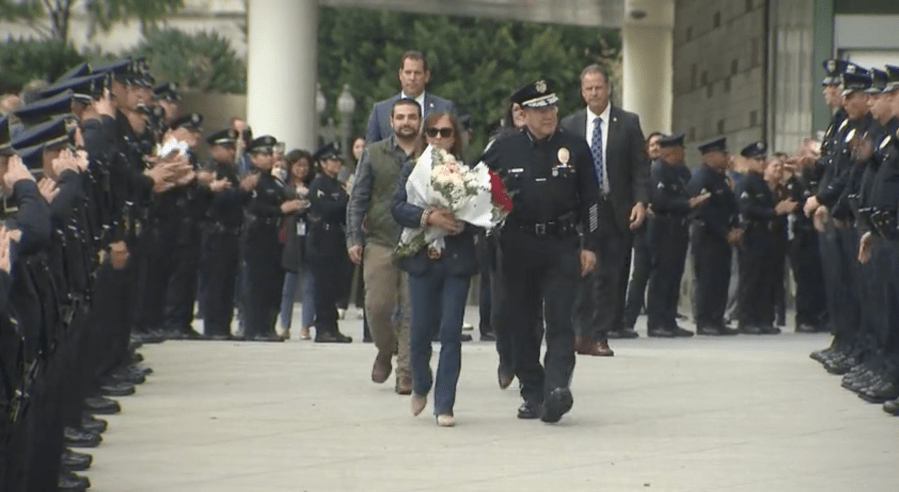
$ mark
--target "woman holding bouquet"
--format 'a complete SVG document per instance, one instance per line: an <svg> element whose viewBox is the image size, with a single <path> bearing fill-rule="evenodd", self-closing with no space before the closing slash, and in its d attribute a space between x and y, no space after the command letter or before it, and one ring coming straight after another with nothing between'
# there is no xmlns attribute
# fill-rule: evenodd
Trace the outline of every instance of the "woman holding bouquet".
<svg viewBox="0 0 899 492"><path fill-rule="evenodd" d="M471 277L476 269L474 237L477 228L459 220L446 208L431 206L425 208L409 203L406 185L413 168L413 164L407 164L401 173L392 209L393 217L401 226L412 229L431 227L446 231L442 250L426 245L400 260L400 267L409 274L411 316L410 343L410 363L413 380L412 409L414 415L418 415L424 409L432 384L432 376L430 368L431 341L435 332L441 344L435 387L434 413L440 426L448 427L454 425L453 407L461 363L461 337L464 311ZM433 113L425 119L422 147L426 147L418 161L419 166L428 155L447 161L454 160L463 167L459 126L455 118L447 113Z"/></svg>

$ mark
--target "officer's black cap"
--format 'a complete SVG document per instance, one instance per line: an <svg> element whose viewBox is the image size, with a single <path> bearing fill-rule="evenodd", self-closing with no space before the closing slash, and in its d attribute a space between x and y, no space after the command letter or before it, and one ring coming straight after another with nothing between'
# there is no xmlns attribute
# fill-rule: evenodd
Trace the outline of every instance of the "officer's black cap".
<svg viewBox="0 0 899 492"><path fill-rule="evenodd" d="M170 129L174 130L180 128L195 130L200 130L203 119L202 115L195 113L189 113L178 118L170 124Z"/></svg>
<svg viewBox="0 0 899 492"><path fill-rule="evenodd" d="M824 60L823 64L826 74L825 78L822 80L821 85L839 85L841 82L840 75L844 70L848 62L844 60L834 59Z"/></svg>
<svg viewBox="0 0 899 492"><path fill-rule="evenodd" d="M94 67L94 73L98 73L109 74L117 80L124 82L128 75L130 66L132 62L130 58L125 58L117 61Z"/></svg>
<svg viewBox="0 0 899 492"><path fill-rule="evenodd" d="M659 146L663 148L680 146L683 147L684 143L685 134L682 132L677 132L670 135L664 135L660 136L659 141Z"/></svg>
<svg viewBox="0 0 899 492"><path fill-rule="evenodd" d="M325 160L331 158L336 159L340 159L341 156L340 151L338 144L332 142L325 145L320 148L313 154L312 159L316 162Z"/></svg>
<svg viewBox="0 0 899 492"><path fill-rule="evenodd" d="M863 92L870 94L879 94L885 91L888 79L888 75L885 71L875 68L871 68L871 86Z"/></svg>
<svg viewBox="0 0 899 492"><path fill-rule="evenodd" d="M233 129L224 129L208 136L206 140L209 145L234 145L239 137L238 132Z"/></svg>
<svg viewBox="0 0 899 492"><path fill-rule="evenodd" d="M885 65L885 70L887 74L887 84L885 88L885 92L891 92L899 89L899 67L892 65Z"/></svg>
<svg viewBox="0 0 899 492"><path fill-rule="evenodd" d="M727 152L726 141L726 137L718 137L699 144L697 148L703 155L712 152L718 151L723 152Z"/></svg>
<svg viewBox="0 0 899 492"><path fill-rule="evenodd" d="M57 79L54 83L54 85L67 81L67 80L86 76L92 74L91 69L88 63L81 63L68 71Z"/></svg>
<svg viewBox="0 0 899 492"><path fill-rule="evenodd" d="M71 105L74 93L70 90L66 90L52 97L39 100L18 109L14 113L19 120L26 126L32 126L52 119L59 116L66 115L71 115Z"/></svg>
<svg viewBox="0 0 899 492"><path fill-rule="evenodd" d="M36 145L16 150L16 154L20 157L24 166L29 169L38 169L43 167L43 152L46 146L42 143Z"/></svg>
<svg viewBox="0 0 899 492"><path fill-rule="evenodd" d="M12 147L18 150L28 148L42 143L47 148L62 144L71 142L71 137L74 132L75 126L71 123L73 119L63 116L48 122L42 123L19 133L12 139Z"/></svg>
<svg viewBox="0 0 899 492"><path fill-rule="evenodd" d="M846 73L842 74L842 93L844 97L854 92L859 91L866 91L872 86L872 78L869 71L864 73Z"/></svg>
<svg viewBox="0 0 899 492"><path fill-rule="evenodd" d="M148 88L152 88L155 80L149 72L149 66L145 58L138 58L140 59L132 60L126 69L124 77L125 82L131 85Z"/></svg>
<svg viewBox="0 0 899 492"><path fill-rule="evenodd" d="M5 116L0 117L0 156L7 156L13 154L10 137L9 122L9 117Z"/></svg>
<svg viewBox="0 0 899 492"><path fill-rule="evenodd" d="M758 141L748 145L741 150L741 156L748 158L765 158L767 155L767 146L764 142Z"/></svg>
<svg viewBox="0 0 899 492"><path fill-rule="evenodd" d="M85 76L71 78L54 84L44 89L39 92L39 97L44 98L52 97L66 90L72 90L74 99L89 105L92 101L92 96L98 81L102 80L105 76L104 74L94 74Z"/></svg>
<svg viewBox="0 0 899 492"><path fill-rule="evenodd" d="M272 153L278 142L273 136L265 135L257 138L251 141L247 148L247 152L252 153L262 152L263 153Z"/></svg>
<svg viewBox="0 0 899 492"><path fill-rule="evenodd" d="M511 101L518 104L524 108L540 108L558 104L558 98L555 93L556 84L553 80L546 78L542 78L532 83L524 86L512 94Z"/></svg>
<svg viewBox="0 0 899 492"><path fill-rule="evenodd" d="M153 90L153 97L158 100L163 99L171 101L177 101L181 100L178 84L173 82L166 82L156 86Z"/></svg>

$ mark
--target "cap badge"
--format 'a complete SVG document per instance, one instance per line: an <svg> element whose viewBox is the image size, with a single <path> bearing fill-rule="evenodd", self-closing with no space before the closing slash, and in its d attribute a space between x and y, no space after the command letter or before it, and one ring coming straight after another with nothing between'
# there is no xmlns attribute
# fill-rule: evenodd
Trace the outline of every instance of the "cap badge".
<svg viewBox="0 0 899 492"><path fill-rule="evenodd" d="M834 60L829 60L827 63L827 70L830 72L832 72L836 71L836 61Z"/></svg>
<svg viewBox="0 0 899 492"><path fill-rule="evenodd" d="M534 88L535 86L536 91L540 93L545 93L547 89L547 85L545 81L544 80L540 80L536 82Z"/></svg>

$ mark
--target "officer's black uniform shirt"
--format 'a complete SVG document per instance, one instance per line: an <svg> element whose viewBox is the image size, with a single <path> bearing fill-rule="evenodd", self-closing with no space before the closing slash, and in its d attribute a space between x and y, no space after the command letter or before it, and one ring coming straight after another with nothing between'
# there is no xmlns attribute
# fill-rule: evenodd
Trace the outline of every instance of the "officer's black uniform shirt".
<svg viewBox="0 0 899 492"><path fill-rule="evenodd" d="M717 171L708 166L703 164L692 177L687 186L688 193L694 196L709 192L710 198L696 209L694 217L718 236L723 237L737 224L738 216L737 204L734 193L729 185L726 173L722 171Z"/></svg>
<svg viewBox="0 0 899 492"><path fill-rule="evenodd" d="M670 217L675 218L686 218L691 210L689 203L690 196L686 186L690 178L689 168L682 164L673 165L662 162L660 166L654 166L651 174L652 188L652 205L654 214L660 218Z"/></svg>
<svg viewBox="0 0 899 492"><path fill-rule="evenodd" d="M239 186L239 170L236 164L231 162L217 162L211 158L205 168L214 172L216 180L227 179L232 187L217 193L213 193L206 215L207 220L212 224L220 226L226 229L236 229L241 226L243 219L243 208L246 201L247 195L242 192Z"/></svg>
<svg viewBox="0 0 899 492"><path fill-rule="evenodd" d="M840 108L832 117L831 122L824 134L821 146L820 157L813 169L811 176L810 183L816 186L811 190L816 194L819 190L823 190L832 177L833 169L838 143L848 129L848 124L847 115L844 109Z"/></svg>
<svg viewBox="0 0 899 492"><path fill-rule="evenodd" d="M868 131L873 123L873 119L870 113L855 121L849 120L843 125L844 129L835 145L833 162L826 173L817 196L820 203L830 208L834 207L843 195L851 181L853 165L850 144L855 137Z"/></svg>
<svg viewBox="0 0 899 492"><path fill-rule="evenodd" d="M859 191L860 207L867 210L875 206L876 189L879 185L878 178L881 174L882 167L891 165L891 161L897 158L893 141L899 129L899 118L893 117L879 129L876 139L871 139L874 146L874 153L864 170Z"/></svg>
<svg viewBox="0 0 899 492"><path fill-rule="evenodd" d="M255 169L253 172L259 173L259 180L257 186L250 194L246 207L247 219L247 226L252 227L258 223L268 225L276 224L278 220L282 215L281 206L284 196L283 186L268 172Z"/></svg>
<svg viewBox="0 0 899 492"><path fill-rule="evenodd" d="M753 226L763 226L768 227L777 216L774 209L775 201L773 193L760 173L750 172L743 177L738 188L738 198L740 211L743 222Z"/></svg>
<svg viewBox="0 0 899 492"><path fill-rule="evenodd" d="M554 222L571 215L573 222L578 223L584 232L584 248L596 250L595 232L598 226L598 185L592 156L585 140L561 129L545 139L537 140L526 128L522 130L501 135L486 149L481 159L487 166L501 177L513 201L513 209L506 220L511 223L530 224Z"/></svg>
<svg viewBox="0 0 899 492"><path fill-rule="evenodd" d="M346 209L348 202L348 196L342 185L336 177L331 177L321 172L310 184L309 193L310 205L309 214L314 226L321 224L328 224L341 227L346 221Z"/></svg>

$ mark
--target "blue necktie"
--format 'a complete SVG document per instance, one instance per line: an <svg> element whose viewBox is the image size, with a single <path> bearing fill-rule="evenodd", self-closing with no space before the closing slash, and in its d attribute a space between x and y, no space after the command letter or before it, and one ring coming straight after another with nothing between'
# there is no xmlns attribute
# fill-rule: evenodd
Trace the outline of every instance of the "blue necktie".
<svg viewBox="0 0 899 492"><path fill-rule="evenodd" d="M602 118L597 116L594 121L591 150L594 161L599 189L601 195L603 192L603 146L601 126Z"/></svg>

